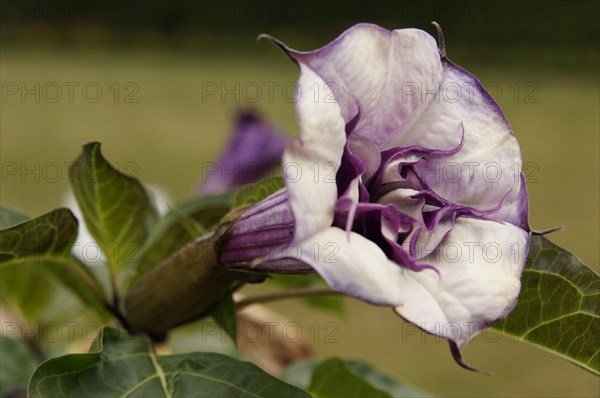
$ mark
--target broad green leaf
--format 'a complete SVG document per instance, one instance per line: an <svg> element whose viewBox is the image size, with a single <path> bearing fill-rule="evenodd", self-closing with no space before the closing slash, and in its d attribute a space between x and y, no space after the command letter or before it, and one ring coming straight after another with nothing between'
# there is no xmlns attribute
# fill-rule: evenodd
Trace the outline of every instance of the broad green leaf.
<svg viewBox="0 0 600 398"><path fill-rule="evenodd" d="M182 222L181 214L185 214L209 230L217 224L220 220L230 209L232 199L231 195L221 195L202 198L195 198L180 205L173 209L157 222L156 226L152 230L148 239L139 254L136 279L144 274L196 237L191 232L189 226Z"/></svg>
<svg viewBox="0 0 600 398"><path fill-rule="evenodd" d="M25 391L29 380L35 369L38 362L36 358L29 348L23 342L3 335L0 339L0 350L2 358L0 362L0 397L5 397L12 393L19 391Z"/></svg>
<svg viewBox="0 0 600 398"><path fill-rule="evenodd" d="M0 297L9 304L15 307L18 307L25 319L32 320L38 317L43 310L44 304L48 302L52 293L52 285L38 272L33 269L26 263L18 267L6 267L2 269L2 278L0 278ZM15 209L4 207L0 207L0 229L5 229L13 226L28 220L30 217L24 213Z"/></svg>
<svg viewBox="0 0 600 398"><path fill-rule="evenodd" d="M70 179L74 193L88 229L106 256L111 269L118 272L128 263L133 262L133 255L139 251L145 239L146 226L152 213L152 208L149 197L141 183L136 179L119 172L102 156L100 143L95 142L84 145L83 152L70 168Z"/></svg>
<svg viewBox="0 0 600 398"><path fill-rule="evenodd" d="M313 397L318 398L326 397L330 398L361 397L427 397L431 395L418 390L396 380L391 377L379 372L363 362L352 360L344 361L338 358L330 358L320 363L312 362L301 362L293 365L284 371L280 378L288 383L309 391Z"/></svg>
<svg viewBox="0 0 600 398"><path fill-rule="evenodd" d="M27 289L28 283L28 270L34 270L54 277L86 303L94 308L101 314L105 314L103 302L103 295L97 281L89 270L72 256L70 251L77 235L78 221L68 209L61 208L41 216L0 231L0 266L3 272L8 267L23 267L23 271L12 272L8 269L4 283L10 281L16 284L14 288Z"/></svg>
<svg viewBox="0 0 600 398"><path fill-rule="evenodd" d="M18 224L0 231L1 240L0 263L28 260L46 260L52 257L62 258L67 256L77 236L78 221L68 209L60 208L24 223Z"/></svg>
<svg viewBox="0 0 600 398"><path fill-rule="evenodd" d="M233 342L237 345L237 325L236 306L231 293L226 293L209 311L209 313L220 327L231 337Z"/></svg>
<svg viewBox="0 0 600 398"><path fill-rule="evenodd" d="M100 397L176 397L253 397L296 397L309 398L306 393L271 376L252 364L239 361L221 354L207 353L195 353L164 356L158 356L152 352L144 341L124 334L114 329L104 327L87 354L73 354L51 359L41 364L34 373L29 384L29 394L30 398L63 396L70 397L95 396Z"/></svg>
<svg viewBox="0 0 600 398"><path fill-rule="evenodd" d="M44 319L56 321L69 319L75 313L81 311L79 301L69 293L64 291L56 278L48 277L47 273L40 267L33 264L20 264L19 266L3 267L1 271L2 275L0 279L0 298L14 309L18 309L23 319L32 322L38 322ZM11 208L0 207L0 229L6 229L28 220L29 216L22 212Z"/></svg>
<svg viewBox="0 0 600 398"><path fill-rule="evenodd" d="M556 245L542 236L532 236L529 255L522 279L522 288L518 303L509 316L493 327L506 334L515 336L523 341L531 343L557 354L594 373L600 374L600 277L572 254Z"/></svg>
<svg viewBox="0 0 600 398"><path fill-rule="evenodd" d="M15 225L25 221L29 219L30 217L24 213L18 210L5 207L0 207L0 230L3 229L8 228Z"/></svg>
<svg viewBox="0 0 600 398"><path fill-rule="evenodd" d="M280 177L273 177L275 178L268 179L252 184L243 187L236 193L233 201L232 208L233 209L254 204L264 199L284 187L285 185L284 179Z"/></svg>
<svg viewBox="0 0 600 398"><path fill-rule="evenodd" d="M196 321L185 324L170 331L166 343L171 352L175 354L182 353L186 353L198 351L220 353L238 359L243 359L235 343L228 338L226 333L216 322L213 317L207 316Z"/></svg>

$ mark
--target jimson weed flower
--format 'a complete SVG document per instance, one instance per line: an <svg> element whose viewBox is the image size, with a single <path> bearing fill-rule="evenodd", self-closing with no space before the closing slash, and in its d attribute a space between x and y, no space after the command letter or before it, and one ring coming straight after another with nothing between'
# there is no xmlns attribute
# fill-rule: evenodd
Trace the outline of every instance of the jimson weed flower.
<svg viewBox="0 0 600 398"><path fill-rule="evenodd" d="M300 68L295 108L301 137L289 141L282 162L287 187L245 211L221 243L220 262L229 267L276 273L318 272L332 288L372 304L393 307L397 314L426 331L448 339L456 360L466 368L459 351L479 331L506 316L516 303L529 244L528 201L524 176L520 171L521 156L517 141L501 109L474 76L447 59L441 35L440 48L428 33L415 29L388 30L367 23L352 27L328 45L314 51L304 52L294 50L272 37L265 36L283 50Z"/></svg>

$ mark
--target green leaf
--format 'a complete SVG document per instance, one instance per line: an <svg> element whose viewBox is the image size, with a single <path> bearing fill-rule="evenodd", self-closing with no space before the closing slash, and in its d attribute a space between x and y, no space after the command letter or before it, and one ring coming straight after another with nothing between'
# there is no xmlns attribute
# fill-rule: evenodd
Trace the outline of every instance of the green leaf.
<svg viewBox="0 0 600 398"><path fill-rule="evenodd" d="M189 236L193 238L197 238L209 232L205 227L193 218L185 213L182 212L176 208L170 209L174 215L178 218L179 223L187 232Z"/></svg>
<svg viewBox="0 0 600 398"><path fill-rule="evenodd" d="M32 320L38 317L42 311L45 303L49 302L52 294L52 285L38 272L30 268L26 263L18 267L7 267L2 270L2 278L0 278L0 297L9 304L19 308L23 316L28 320ZM24 213L15 209L4 207L0 207L0 229L5 229L11 227L28 220L30 217Z"/></svg>
<svg viewBox="0 0 600 398"><path fill-rule="evenodd" d="M24 223L18 224L0 231L1 240L0 264L26 259L31 260L45 260L52 257L63 257L68 256L69 251L75 240L77 235L78 224L77 220L68 209L60 208Z"/></svg>
<svg viewBox="0 0 600 398"><path fill-rule="evenodd" d="M159 221L161 216L159 210L158 211L159 203L160 199L159 198L158 193L151 191L153 190L149 190L145 192L148 196L149 206L149 211L148 216L146 222L146 231L151 231Z"/></svg>
<svg viewBox="0 0 600 398"><path fill-rule="evenodd" d="M285 381L300 388L308 390L314 398L353 397L427 397L431 395L418 390L379 372L370 366L360 361L352 360L344 361L338 358L330 358L320 363L312 362L301 362L293 365L284 371L280 378Z"/></svg>
<svg viewBox="0 0 600 398"><path fill-rule="evenodd" d="M195 353L165 356L157 356L152 352L144 341L121 333L114 329L104 327L87 354L73 354L51 359L41 364L34 373L29 384L29 394L30 398L63 396L68 397L96 396L101 397L234 397L296 397L309 398L306 393L271 376L252 364L239 361L221 354L207 353Z"/></svg>
<svg viewBox="0 0 600 398"><path fill-rule="evenodd" d="M25 293L17 289L28 289L19 282L30 285L28 268L54 277L86 303L96 309L99 313L104 315L103 294L97 281L89 270L72 256L70 250L77 236L78 222L69 209L60 208L41 216L0 231L0 268L3 272L4 288L9 281L16 283L10 289L21 295ZM4 276L5 267L24 267L16 272L9 270ZM35 285L28 288L35 289ZM43 285L39 288L44 289Z"/></svg>
<svg viewBox="0 0 600 398"><path fill-rule="evenodd" d="M0 362L0 396L4 397L12 393L20 390L24 391L26 389L29 379L33 373L37 365L37 361L34 355L28 347L21 341L4 336L0 337L0 350L2 358Z"/></svg>
<svg viewBox="0 0 600 398"><path fill-rule="evenodd" d="M42 325L34 328L40 332L45 324L60 324L64 322L78 321L101 322L108 321L110 317L109 313L98 303L91 304L85 303L81 297L68 288L54 275L44 270L42 265L21 264L17 266L2 267L0 282L0 297L6 309L13 312L16 319L22 322L26 322L30 325ZM59 351L65 347L62 341L46 341L42 336L39 342L44 350L53 351ZM90 307L89 311L81 311L86 305Z"/></svg>
<svg viewBox="0 0 600 398"><path fill-rule="evenodd" d="M106 256L111 269L118 272L128 263L132 261L132 253L138 253L145 239L146 227L149 218L152 214L150 200L145 190L139 181L118 171L102 156L100 143L94 142L84 145L82 154L70 168L70 179L74 193L88 229Z"/></svg>
<svg viewBox="0 0 600 398"><path fill-rule="evenodd" d="M18 308L22 317L26 320L33 322L37 320L44 311L47 304L52 301L52 297L54 293L55 287L51 280L48 279L44 273L31 264L21 264L20 266L1 267L0 290L0 296L4 302L14 308Z"/></svg>
<svg viewBox="0 0 600 398"><path fill-rule="evenodd" d="M209 311L209 313L220 327L230 336L235 344L237 344L237 325L236 306L231 292L224 295Z"/></svg>
<svg viewBox="0 0 600 398"><path fill-rule="evenodd" d="M542 236L532 236L529 255L522 279L522 288L518 303L508 317L493 327L506 334L515 336L523 341L531 343L557 354L594 373L600 374L600 308L600 277L572 254L556 245Z"/></svg>
<svg viewBox="0 0 600 398"><path fill-rule="evenodd" d="M233 209L254 204L268 197L285 186L285 182L283 178L279 177L276 177L264 180L253 184L247 185L240 189L235 195L232 206Z"/></svg>
<svg viewBox="0 0 600 398"><path fill-rule="evenodd" d="M295 386L304 390L308 390L314 371L318 364L316 361L303 361L301 362L297 362L293 364L284 370L279 376L279 378L287 383Z"/></svg>
<svg viewBox="0 0 600 398"><path fill-rule="evenodd" d="M137 266L135 279L139 278L172 254L194 239L196 234L191 232L189 223L183 222L181 215L186 215L204 227L210 229L218 223L231 207L232 196L229 194L202 198L195 198L178 206L173 209L157 222L156 227L151 231L150 236L139 253L139 258Z"/></svg>
<svg viewBox="0 0 600 398"><path fill-rule="evenodd" d="M314 397L325 398L333 397L346 398L356 397L391 398L391 395L373 386L351 371L342 360L335 358L331 358L318 365L315 370L309 387L309 391Z"/></svg>
<svg viewBox="0 0 600 398"><path fill-rule="evenodd" d="M8 228L25 221L29 219L30 217L24 213L18 210L5 207L0 207L0 230Z"/></svg>

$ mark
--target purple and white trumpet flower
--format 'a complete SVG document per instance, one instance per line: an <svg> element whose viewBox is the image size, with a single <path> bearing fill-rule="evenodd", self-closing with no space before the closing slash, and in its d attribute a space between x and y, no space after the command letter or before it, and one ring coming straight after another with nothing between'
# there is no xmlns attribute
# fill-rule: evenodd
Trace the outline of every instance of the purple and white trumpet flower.
<svg viewBox="0 0 600 398"><path fill-rule="evenodd" d="M233 227L221 248L220 261L227 266L277 273L318 272L333 289L373 304L392 307L400 316L424 330L449 340L456 360L464 367L459 350L477 333L508 314L516 303L529 243L528 202L518 143L499 107L475 77L447 59L442 43L440 50L429 33L415 29L387 30L372 24L357 24L320 50L299 52L270 37L300 68L295 107L301 136L288 143L283 162L287 187L246 211Z"/></svg>

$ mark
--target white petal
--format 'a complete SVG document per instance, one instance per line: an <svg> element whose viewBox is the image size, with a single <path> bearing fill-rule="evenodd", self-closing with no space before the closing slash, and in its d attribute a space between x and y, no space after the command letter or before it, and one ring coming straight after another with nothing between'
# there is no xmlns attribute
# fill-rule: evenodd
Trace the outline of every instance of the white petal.
<svg viewBox="0 0 600 398"><path fill-rule="evenodd" d="M308 153L299 140L293 140L289 143L283 158L283 171L288 191L290 204L295 220L295 230L294 241L298 242L330 226L333 221L335 204L337 199L337 187L335 179L335 170L332 170L333 166L315 160L314 154Z"/></svg>
<svg viewBox="0 0 600 398"><path fill-rule="evenodd" d="M300 140L294 140L290 142L283 156L283 170L289 194L291 207L296 221L294 241L300 241L332 224L334 213L334 206L338 195L335 177L340 164L346 139L343 121L338 104L331 100L329 89L322 79L311 70L302 66L298 86L296 110L300 129ZM318 95L314 94L315 87L319 87Z"/></svg>
<svg viewBox="0 0 600 398"><path fill-rule="evenodd" d="M343 230L333 227L323 230L298 245L291 246L279 253L276 257L293 257L310 265L323 277L332 288L372 304L393 306L399 315L426 331L457 342L460 347L464 346L474 335L497 320L505 317L515 304L520 288L520 278L528 250L528 233L509 224L471 219L459 218L454 229L444 238L441 249L420 261L435 266L440 274L428 269L417 272L408 270L389 260L376 244L355 233L346 234Z"/></svg>
<svg viewBox="0 0 600 398"><path fill-rule="evenodd" d="M421 225L424 225L422 214L424 203L424 199L416 199L411 197L419 193L418 191L408 188L398 188L382 196L377 202L384 205L390 204L394 204L398 211L411 217L420 222Z"/></svg>
<svg viewBox="0 0 600 398"><path fill-rule="evenodd" d="M296 101L296 113L300 130L300 138L305 148L316 156L316 160L323 162L330 162L339 168L346 140L345 123L341 115L340 107L336 100L331 87L318 75L312 70L304 65L300 64L300 74L297 88Z"/></svg>
<svg viewBox="0 0 600 398"><path fill-rule="evenodd" d="M343 33L339 38L321 49L309 52L288 51L299 63L308 66L317 73L327 82L335 84L336 96L340 102L342 113L347 122L356 115L357 109L354 98L359 100L363 108L360 120L355 130L359 134L370 139L383 150L393 147L406 128L413 124L419 117L431 96L423 102L420 98L409 93L422 87L432 87L441 80L442 66L438 50L434 39L424 31L415 29L405 29L390 31L371 24L359 24Z"/></svg>
<svg viewBox="0 0 600 398"><path fill-rule="evenodd" d="M361 116L351 140L359 136L368 138L382 150L398 146L416 146L432 149L448 150L457 146L461 139L464 125L465 140L463 149L456 155L443 161L433 160L421 164L425 179L435 192L449 201L483 210L494 208L504 199L502 208L492 216L495 220L508 222L527 229L526 212L527 198L520 180L521 157L519 148L508 123L497 105L476 78L440 56L434 39L424 31L414 29L388 30L369 24L359 24L345 32L331 43L315 51L301 52L285 48L288 54L300 64L302 71L310 70L328 83L333 83L335 94L345 121L349 122L358 113L357 100L361 105Z"/></svg>
<svg viewBox="0 0 600 398"><path fill-rule="evenodd" d="M422 287L408 276L407 271L388 259L381 249L374 243L363 237L353 232L348 234L340 228L331 227L316 234L293 248L287 249L288 253L294 253L302 260L314 268L327 282L332 288L370 303L378 305L396 306L409 301L415 296L421 297L427 293Z"/></svg>
<svg viewBox="0 0 600 398"><path fill-rule="evenodd" d="M502 208L489 217L496 220L509 222L518 226L524 226L527 220L523 220L522 207L526 205L527 199L523 197L520 177L521 163L520 149L508 123L498 106L473 76L453 64L448 64L444 70L444 78L435 97L421 117L405 134L399 143L402 147L416 145L429 148L447 149L447 137L455 137L456 143L461 139L461 123L464 128L464 144L462 149L452 157L443 159L432 159L419 164L418 169L429 186L439 195L452 202L474 207L482 210L494 208L504 199Z"/></svg>
<svg viewBox="0 0 600 398"><path fill-rule="evenodd" d="M422 305L411 305L407 304L396 307L396 312L409 321L431 333L452 339L462 346L481 330L508 314L516 302L520 288L520 277L525 263L528 250L528 233L510 224L464 218L459 218L456 222L454 229L445 237L436 251L420 261L434 265L439 271L439 277L435 272L428 270L417 272L408 271L409 275L426 289L427 295L422 298ZM423 315L426 304L433 300L446 317L432 322L428 309Z"/></svg>

